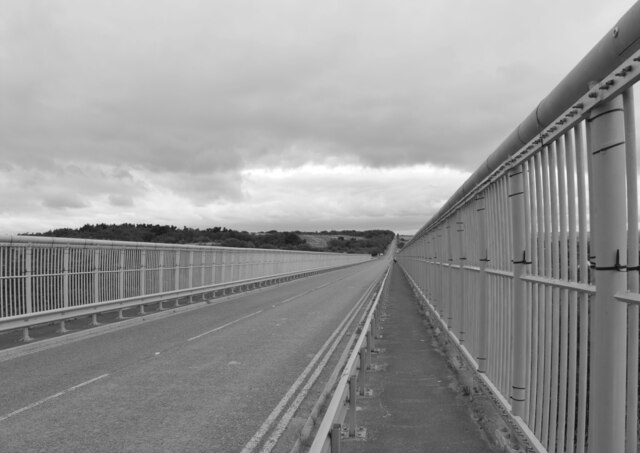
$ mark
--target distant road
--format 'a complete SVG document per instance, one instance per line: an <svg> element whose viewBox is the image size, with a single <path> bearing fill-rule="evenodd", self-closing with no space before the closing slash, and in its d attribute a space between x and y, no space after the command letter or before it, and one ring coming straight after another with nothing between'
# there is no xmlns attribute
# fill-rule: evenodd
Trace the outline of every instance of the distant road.
<svg viewBox="0 0 640 453"><path fill-rule="evenodd" d="M386 257L363 265L311 277L207 307L182 313L16 358L0 362L0 452L239 452L257 434L325 342L373 281L382 274L390 259ZM297 414L298 419L306 419L306 414Z"/></svg>

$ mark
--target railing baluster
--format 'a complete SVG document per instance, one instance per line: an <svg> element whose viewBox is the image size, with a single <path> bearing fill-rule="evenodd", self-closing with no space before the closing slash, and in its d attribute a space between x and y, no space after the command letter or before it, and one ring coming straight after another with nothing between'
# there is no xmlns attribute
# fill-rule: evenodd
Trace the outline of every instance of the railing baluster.
<svg viewBox="0 0 640 453"><path fill-rule="evenodd" d="M615 293L626 289L626 274L615 267L626 265L625 251L627 247L626 232L627 214L625 200L627 191L625 180L626 168L623 101L619 96L593 109L590 119L590 151L592 155L593 198L596 228L594 238L596 285L596 295L592 311L589 423L589 450L596 452L622 453L625 445L625 415L627 307L614 298Z"/></svg>
<svg viewBox="0 0 640 453"><path fill-rule="evenodd" d="M578 294L575 290L569 293L568 326L568 369L567 373L568 379L566 411L567 411L566 436L566 453L574 453L574 441L576 418L577 378L578 336ZM578 265L577 210L579 202L576 197L576 159L575 130L571 129L567 135L566 146L568 212L568 281L578 282Z"/></svg>
<svg viewBox="0 0 640 453"><path fill-rule="evenodd" d="M512 355L511 386L512 411L514 415L524 417L524 405L527 391L526 384L526 357L525 344L526 326L525 285L521 278L527 263L527 251L525 234L524 195L524 181L523 174L525 168L521 165L512 170L509 176L510 185L509 196L511 201L513 254L514 272L513 279L514 331Z"/></svg>
<svg viewBox="0 0 640 453"><path fill-rule="evenodd" d="M623 92L623 105L625 113L625 124L627 195L628 223L627 240L628 245L627 254L627 263L630 269L639 266L638 225L638 198L637 175L636 141L634 101L633 87ZM627 310L627 327L628 331L627 356L626 448L625 453L637 453L638 433L638 363L639 349L638 345L639 335L639 306L631 304ZM640 291L638 271L630 271L627 275L627 289L632 292Z"/></svg>

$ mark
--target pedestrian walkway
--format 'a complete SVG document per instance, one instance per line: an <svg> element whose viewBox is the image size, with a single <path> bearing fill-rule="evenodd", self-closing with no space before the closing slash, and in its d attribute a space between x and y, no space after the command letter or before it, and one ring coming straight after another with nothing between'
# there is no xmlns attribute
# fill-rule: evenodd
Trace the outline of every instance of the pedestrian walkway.
<svg viewBox="0 0 640 453"><path fill-rule="evenodd" d="M468 397L462 396L454 374L447 364L446 358L438 350L438 346L427 326L415 298L400 268L394 264L388 296L382 310L382 336L375 345L381 351L372 358L375 371L367 373L365 386L373 390L373 397L358 399L357 424L366 428L366 440L349 439L342 442L341 451L348 453L438 452L475 453L499 451L492 447L480 427L473 419Z"/></svg>

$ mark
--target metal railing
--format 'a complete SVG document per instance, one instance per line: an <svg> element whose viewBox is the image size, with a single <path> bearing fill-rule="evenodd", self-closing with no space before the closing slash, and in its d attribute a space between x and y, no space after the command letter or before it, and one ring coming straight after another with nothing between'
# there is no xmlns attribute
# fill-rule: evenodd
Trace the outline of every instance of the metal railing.
<svg viewBox="0 0 640 453"><path fill-rule="evenodd" d="M636 452L638 439L638 347L639 327L637 171L633 87L640 77L640 3L636 3L611 31L539 105L401 251L397 259L408 279L488 386L538 451L561 452Z"/></svg>
<svg viewBox="0 0 640 453"><path fill-rule="evenodd" d="M33 237L0 237L0 331L24 328L24 337L28 341L28 327L46 322L63 321L69 318L128 308L138 306L142 312L145 304L188 297L250 285L257 285L270 280L285 280L300 274L355 264L370 260L371 256L333 253L215 247Z"/></svg>
<svg viewBox="0 0 640 453"><path fill-rule="evenodd" d="M379 324L379 302L386 288L386 282L392 268L388 268L379 285L378 291L372 301L362 325L359 336L353 336L353 342L348 346L352 348L335 386L335 390L320 423L309 451L311 453L339 452L342 437L351 438L358 436L356 403L358 396L363 396L368 392L365 387L366 379L366 374L370 369L372 352L376 352L375 341Z"/></svg>

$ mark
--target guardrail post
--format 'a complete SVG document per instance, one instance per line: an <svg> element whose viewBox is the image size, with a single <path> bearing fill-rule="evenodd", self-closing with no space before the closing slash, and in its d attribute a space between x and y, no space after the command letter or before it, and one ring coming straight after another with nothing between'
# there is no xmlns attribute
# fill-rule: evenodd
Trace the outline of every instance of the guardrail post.
<svg viewBox="0 0 640 453"><path fill-rule="evenodd" d="M360 395L365 397L366 391L365 387L366 379L366 371L369 365L366 362L366 355L365 348L362 346L359 352L360 372Z"/></svg>
<svg viewBox="0 0 640 453"><path fill-rule="evenodd" d="M625 267L627 246L626 231L626 181L624 113L621 95L593 109L590 116L590 152L592 156L592 177L594 193L595 229L594 235L596 296L592 306L589 424L589 450L595 452L623 453L625 445L625 415L627 306L614 298L615 293L626 290L626 275L623 271Z"/></svg>
<svg viewBox="0 0 640 453"><path fill-rule="evenodd" d="M371 330L369 330L367 334L367 340L366 351L365 362L367 365L367 369L372 369L371 360L372 345L371 338Z"/></svg>
<svg viewBox="0 0 640 453"><path fill-rule="evenodd" d="M525 265L529 263L527 253L527 242L525 236L525 213L523 165L519 165L510 171L509 178L509 196L511 204L513 259L514 272L513 279L513 295L512 299L514 313L513 318L514 323L513 336L511 386L512 413L517 416L524 417L526 391L526 314L525 283L521 278L524 272Z"/></svg>
<svg viewBox="0 0 640 453"><path fill-rule="evenodd" d="M331 435L331 453L340 453L341 438L341 434L342 428L341 424L336 423L332 426Z"/></svg>
<svg viewBox="0 0 640 453"><path fill-rule="evenodd" d="M488 276L486 272L488 260L486 214L486 202L484 193L476 198L477 205L476 209L478 217L479 233L478 243L480 260L479 285L478 316L477 326L478 336L478 351L477 355L478 371L483 373L487 371L488 351Z"/></svg>
<svg viewBox="0 0 640 453"><path fill-rule="evenodd" d="M355 437L356 433L356 414L357 392L357 374L352 374L349 380L349 437Z"/></svg>

